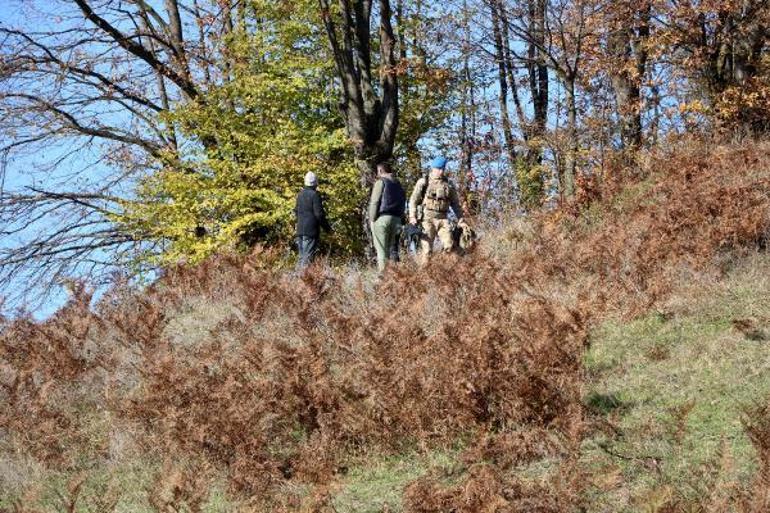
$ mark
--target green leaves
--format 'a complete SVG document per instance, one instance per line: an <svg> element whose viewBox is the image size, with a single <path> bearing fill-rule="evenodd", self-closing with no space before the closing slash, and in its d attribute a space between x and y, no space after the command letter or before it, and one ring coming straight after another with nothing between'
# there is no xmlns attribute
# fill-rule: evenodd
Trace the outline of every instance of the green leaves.
<svg viewBox="0 0 770 513"><path fill-rule="evenodd" d="M315 4L308 1L278 3L255 0L251 5L257 28L247 33L242 27L230 34L226 42L229 61L224 67L230 76L207 91L200 100L186 104L165 115L165 121L180 131L187 151L182 155L183 162L168 165L141 184L135 201L127 205L123 216L117 220L138 237L162 242L162 253L149 257L156 263L197 262L222 249L243 247L258 243L288 242L294 235L293 211L295 198L306 172L313 171L320 177L320 191L328 196L326 206L337 233L331 241L334 252L350 253L359 249L356 207L363 200L357 173L337 108L332 99L333 64L317 31Z"/></svg>

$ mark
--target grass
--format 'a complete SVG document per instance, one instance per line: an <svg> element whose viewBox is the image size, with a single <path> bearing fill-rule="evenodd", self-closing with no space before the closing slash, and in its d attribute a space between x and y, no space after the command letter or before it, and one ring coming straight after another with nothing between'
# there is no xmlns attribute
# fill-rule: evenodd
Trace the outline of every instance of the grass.
<svg viewBox="0 0 770 513"><path fill-rule="evenodd" d="M686 497L706 493L712 483L705 475L718 473L724 479L740 482L749 479L754 463L754 453L740 421L744 408L770 396L770 345L735 329L735 319L750 319L766 328L770 313L770 280L767 276L770 258L759 255L744 262L724 280L694 284L685 288L666 306L666 312L657 312L629 323L609 322L596 331L586 364L591 381L585 404L598 416L614 425L617 433L598 435L588 443L586 461L597 469L616 469L617 477L612 485L597 493L594 511L635 511L653 495L667 488L682 490Z"/></svg>
<svg viewBox="0 0 770 513"><path fill-rule="evenodd" d="M24 509L20 513L55 512L67 511L67 504L71 499L70 487L76 478L81 476L84 480L75 502L75 511L86 513L102 513L109 511L116 513L152 513L156 511L151 505L148 498L154 477L159 471L159 467L152 463L140 460L125 462L114 468L101 467L80 473L70 474L49 472L25 488L24 493L13 493L0 487L0 511L14 511L14 505L18 500ZM235 504L226 494L224 486L220 485L208 490L206 499L202 505L201 513L220 513L233 511ZM168 490L165 495L173 494L173 490ZM109 504L115 503L114 510Z"/></svg>
<svg viewBox="0 0 770 513"><path fill-rule="evenodd" d="M406 485L432 470L438 469L450 474L455 462L454 454L449 452L429 452L424 454L416 453L404 455L370 459L354 467L342 482L333 502L335 510L339 513L379 513L384 511L397 512L402 510L402 494Z"/></svg>
<svg viewBox="0 0 770 513"><path fill-rule="evenodd" d="M726 482L746 482L755 467L754 452L740 422L745 408L770 396L770 342L754 333L770 333L770 256L756 255L736 261L725 278L694 277L658 311L629 322L614 320L599 326L592 335L592 344L585 361L588 380L584 401L599 426L613 426L599 431L584 444L584 464L593 471L589 511L596 513L654 511L674 493L697 497ZM404 486L431 471L451 477L458 466L458 451L416 451L400 455L360 457L332 488L334 509L339 513L401 512ZM120 490L116 512L151 512L146 491L159 467L130 458L114 464L99 465L89 470L80 511L98 511L97 499ZM34 505L42 511L62 510L60 494L66 494L67 477L15 462L9 453L0 456L0 489L0 509L11 508L23 485L36 494ZM203 510L210 513L232 511L238 506L220 488L211 492ZM203 334L187 330L178 336L187 341ZM25 469L26 476L12 476L12 468Z"/></svg>
<svg viewBox="0 0 770 513"><path fill-rule="evenodd" d="M42 511L65 511L65 502L72 497L68 490L70 484L75 477L82 477L84 481L76 502L78 511L99 511L100 501L109 501L113 496L117 502L115 509L115 513L134 512L140 513L152 511L148 502L146 490L155 471L153 466L140 462L125 463L115 468L101 468L72 474L48 471L41 472L34 481L28 479L23 488L6 489L0 488L0 511L7 507L10 512L17 500L25 507L38 509Z"/></svg>

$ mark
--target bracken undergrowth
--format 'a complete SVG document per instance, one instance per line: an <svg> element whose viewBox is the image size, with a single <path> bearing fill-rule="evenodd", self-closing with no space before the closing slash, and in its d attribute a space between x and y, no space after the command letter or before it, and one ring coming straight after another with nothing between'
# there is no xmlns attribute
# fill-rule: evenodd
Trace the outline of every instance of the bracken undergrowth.
<svg viewBox="0 0 770 513"><path fill-rule="evenodd" d="M245 256L221 255L195 267L170 268L153 286L140 290L118 285L94 306L84 289L50 319L39 323L26 318L3 322L0 335L0 441L35 458L47 468L73 473L115 455L115 432L129 433L138 450L164 463L147 500L157 511L201 510L210 481L224 477L229 492L255 511L330 511L333 484L344 477L352 460L370 451L397 453L407 450L445 448L462 442L461 471L452 479L431 472L405 487L405 512L583 512L591 475L580 463L581 443L599 424L583 407L583 359L592 326L608 316L638 316L666 297L678 277L693 272L719 273L726 255L765 244L770 218L770 143L755 142L722 147L691 141L644 155L634 167L607 169L603 185L584 192L576 203L486 232L480 248L466 257L436 257L426 270L407 263L392 268L376 283L365 273L318 264L299 277L277 269L268 250ZM759 406L746 414L745 428L757 450L760 465L755 481L716 501L705 496L702 511L766 511L770 497L770 412ZM525 479L517 470L540 462L548 469L542 479ZM197 330L184 329L189 316L207 317ZM666 507L675 512L691 506L671 500ZM19 502L17 511L32 510Z"/></svg>

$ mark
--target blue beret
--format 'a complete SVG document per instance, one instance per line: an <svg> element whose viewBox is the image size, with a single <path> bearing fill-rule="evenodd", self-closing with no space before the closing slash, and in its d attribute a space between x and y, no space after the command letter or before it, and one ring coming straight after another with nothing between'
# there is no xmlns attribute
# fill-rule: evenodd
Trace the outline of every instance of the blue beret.
<svg viewBox="0 0 770 513"><path fill-rule="evenodd" d="M447 163L447 159L443 156L439 156L439 157L434 158L432 162L431 163L431 168L436 169L444 169Z"/></svg>

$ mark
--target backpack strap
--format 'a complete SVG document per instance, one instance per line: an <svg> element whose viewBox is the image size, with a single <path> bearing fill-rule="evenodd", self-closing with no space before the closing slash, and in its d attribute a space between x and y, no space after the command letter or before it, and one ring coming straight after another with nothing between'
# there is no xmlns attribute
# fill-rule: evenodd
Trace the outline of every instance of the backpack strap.
<svg viewBox="0 0 770 513"><path fill-rule="evenodd" d="M424 204L428 187L429 183L429 177L428 175L424 175L420 178L423 180L423 186L420 192L420 199L418 203L419 205L424 207Z"/></svg>

